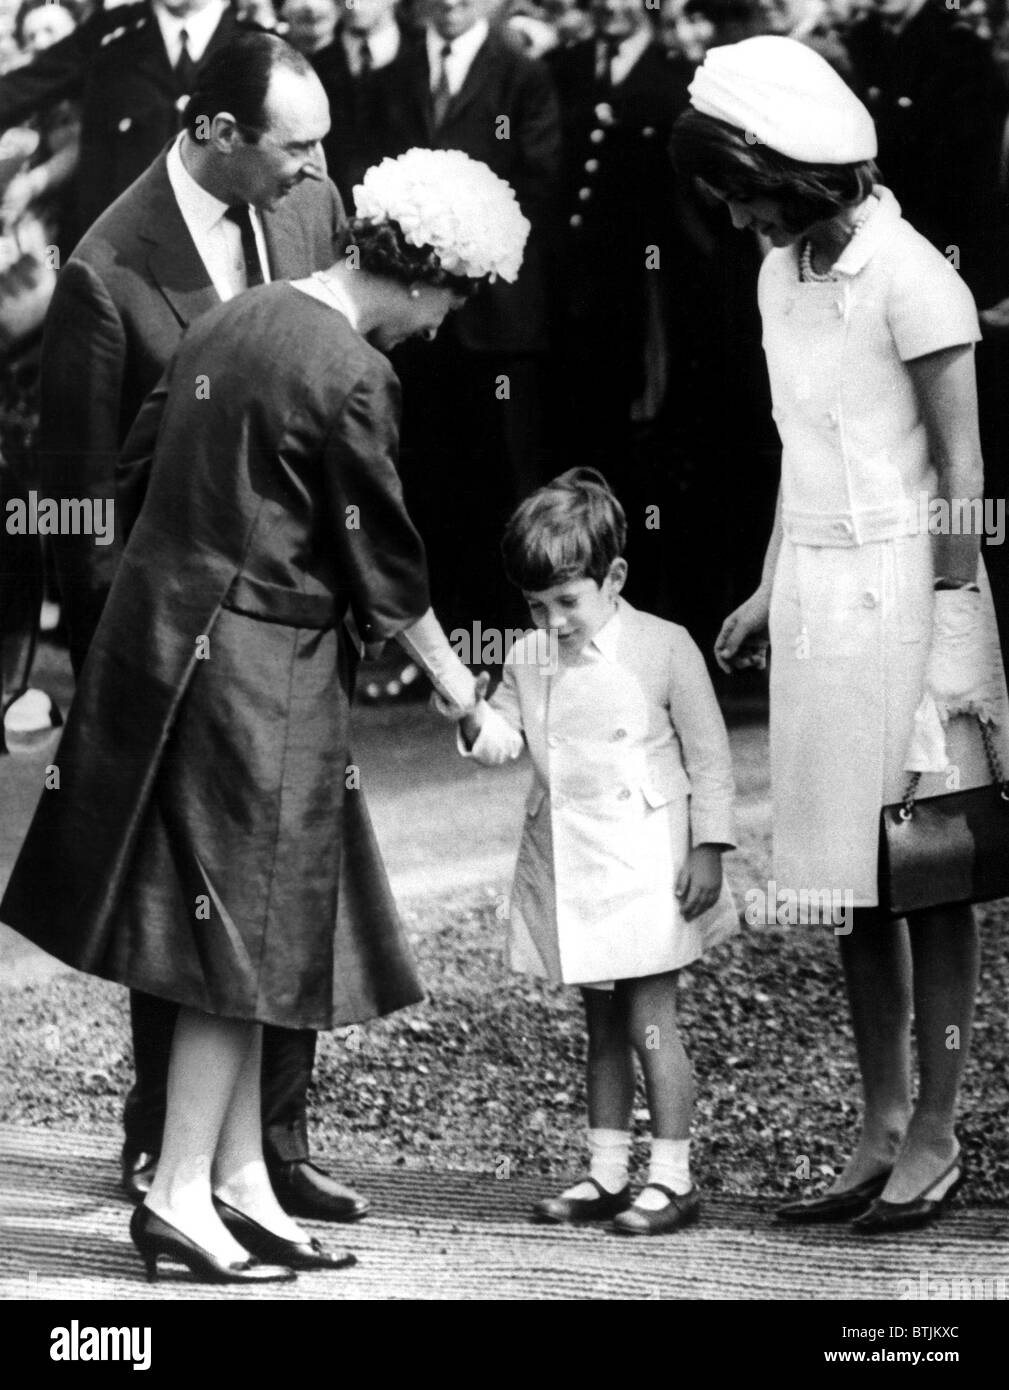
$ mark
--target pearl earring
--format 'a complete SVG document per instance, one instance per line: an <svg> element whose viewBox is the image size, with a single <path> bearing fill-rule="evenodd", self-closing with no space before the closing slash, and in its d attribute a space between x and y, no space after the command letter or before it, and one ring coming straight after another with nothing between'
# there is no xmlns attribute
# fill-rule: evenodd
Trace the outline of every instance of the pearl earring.
<svg viewBox="0 0 1009 1390"><path fill-rule="evenodd" d="M415 300L420 298L420 289L416 287L410 288L410 297Z"/></svg>

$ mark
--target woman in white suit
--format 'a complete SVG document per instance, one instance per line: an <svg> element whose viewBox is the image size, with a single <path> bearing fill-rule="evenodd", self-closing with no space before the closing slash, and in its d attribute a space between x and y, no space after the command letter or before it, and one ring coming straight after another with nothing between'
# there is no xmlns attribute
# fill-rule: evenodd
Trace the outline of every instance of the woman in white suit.
<svg viewBox="0 0 1009 1390"><path fill-rule="evenodd" d="M953 1125L970 1035L978 970L978 939L971 907L947 904L894 921L878 907L878 838L881 807L901 799L909 770L923 771L922 796L990 781L977 719L1004 721L1005 691L992 604L975 534L931 535L921 521L934 500L979 499L983 488L973 361L979 330L972 296L945 258L906 223L892 194L878 183L875 130L867 111L821 57L790 39L761 37L710 51L691 88L692 107L674 131L672 154L679 171L726 204L737 228L754 228L770 242L758 289L775 418L784 445L779 503L759 589L722 626L715 653L725 671L763 661L769 622L771 650L771 750L775 878L781 886L852 894L854 927L839 939L864 1092L864 1126L855 1151L828 1193L788 1204L779 1215L790 1222L852 1218L861 1233L904 1229L934 1220L964 1178L964 1165ZM919 1092L912 1102L910 1048L912 1002L918 1048Z"/></svg>

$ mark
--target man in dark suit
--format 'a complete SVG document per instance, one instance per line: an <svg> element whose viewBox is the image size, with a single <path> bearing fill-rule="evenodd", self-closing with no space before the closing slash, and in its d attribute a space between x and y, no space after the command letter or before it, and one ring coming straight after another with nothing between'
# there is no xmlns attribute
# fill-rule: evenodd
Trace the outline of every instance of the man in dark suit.
<svg viewBox="0 0 1009 1390"><path fill-rule="evenodd" d="M181 113L202 63L241 30L228 0L144 0L140 3L97 10L74 31L23 66L0 78L0 129L11 126L68 96L82 103L81 148L74 219L78 236L143 172L181 127Z"/></svg>
<svg viewBox="0 0 1009 1390"><path fill-rule="evenodd" d="M336 239L345 221L337 188L326 178L321 143L330 123L325 93L306 60L273 35L249 32L216 53L204 67L186 112L185 131L92 227L61 272L46 323L43 343L40 460L45 495L114 499L116 457L141 403L154 387L188 324L221 301L267 279L300 277L333 264ZM364 1214L368 1205L309 1163L304 1100L314 1061L315 1033L266 1028L264 1034L263 1105L265 1146L277 1195L291 1210L344 1221ZM164 1001L134 993L131 1000L137 1081L125 1108L124 1187L136 1199L150 1184L163 1126L167 1063L176 1010ZM75 671L81 670L117 568L123 537L117 533L114 544L97 548L87 536L54 536L57 566Z"/></svg>
<svg viewBox="0 0 1009 1390"><path fill-rule="evenodd" d="M551 238L555 189L560 163L560 127L556 96L546 67L522 53L488 25L489 0L429 0L427 28L415 34L403 33L398 57L375 75L375 101L382 114L383 154L397 155L414 146L459 150L484 163L511 185L533 228L517 283L488 285L448 321L434 344L396 355L404 390L402 465L410 511L429 548L435 609L445 616L447 628L480 618L485 626L510 624L509 600L493 559L505 518L518 497L540 481L546 465L544 367L547 345L546 254Z"/></svg>

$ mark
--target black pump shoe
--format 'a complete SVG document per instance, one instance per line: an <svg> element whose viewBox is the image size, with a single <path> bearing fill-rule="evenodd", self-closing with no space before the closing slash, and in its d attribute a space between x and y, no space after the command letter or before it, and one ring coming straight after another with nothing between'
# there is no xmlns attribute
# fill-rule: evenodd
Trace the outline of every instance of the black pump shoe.
<svg viewBox="0 0 1009 1390"><path fill-rule="evenodd" d="M937 1219L965 1181L966 1174L962 1154L958 1153L956 1159L916 1197L904 1203L895 1203L880 1199L874 1201L867 1211L851 1223L852 1230L860 1234L882 1234L920 1228L930 1224ZM937 1189L943 1181L953 1173L957 1176L940 1198L932 1198L929 1194Z"/></svg>
<svg viewBox="0 0 1009 1390"><path fill-rule="evenodd" d="M251 1257L244 1261L225 1264L142 1203L134 1209L130 1222L130 1235L145 1265L148 1281L155 1282L158 1274L157 1263L160 1254L184 1264L199 1280L216 1283L243 1283L288 1282L297 1278L293 1268L262 1263Z"/></svg>
<svg viewBox="0 0 1009 1390"><path fill-rule="evenodd" d="M356 1255L344 1248L327 1252L316 1238L303 1242L290 1241L272 1232L244 1213L215 1197L215 1207L223 1223L239 1242L258 1258L289 1267L294 1270L314 1270L347 1268L357 1263Z"/></svg>
<svg viewBox="0 0 1009 1390"><path fill-rule="evenodd" d="M849 1189L800 1199L786 1204L777 1210L776 1217L779 1222L794 1224L837 1221L858 1215L883 1191L893 1169L888 1170Z"/></svg>

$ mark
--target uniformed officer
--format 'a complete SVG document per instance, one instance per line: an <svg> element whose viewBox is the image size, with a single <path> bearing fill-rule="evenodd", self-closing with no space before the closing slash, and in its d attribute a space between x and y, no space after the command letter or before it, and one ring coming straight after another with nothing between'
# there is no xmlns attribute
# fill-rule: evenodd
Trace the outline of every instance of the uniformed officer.
<svg viewBox="0 0 1009 1390"><path fill-rule="evenodd" d="M0 78L0 129L14 125L67 96L79 99L82 105L82 134L74 229L70 244L146 169L181 127L181 112L193 88L200 63L238 32L242 24L227 0L143 0L139 3L99 10L64 39L35 57L32 62Z"/></svg>

